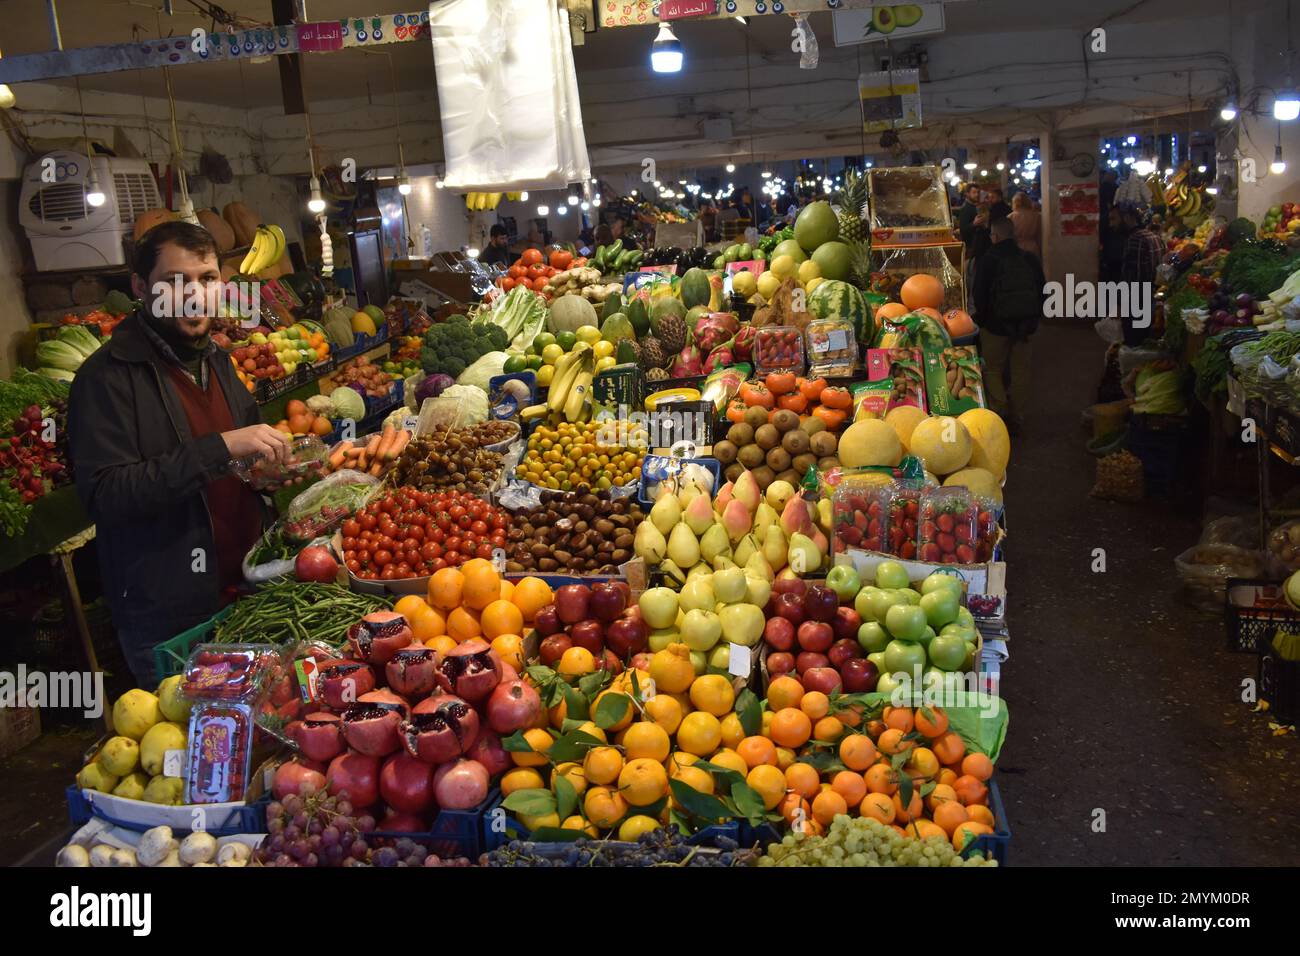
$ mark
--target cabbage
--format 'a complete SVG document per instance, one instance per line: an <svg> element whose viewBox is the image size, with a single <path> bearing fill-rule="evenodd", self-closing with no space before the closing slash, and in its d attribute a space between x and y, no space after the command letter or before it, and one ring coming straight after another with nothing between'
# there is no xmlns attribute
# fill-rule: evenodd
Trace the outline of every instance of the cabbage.
<svg viewBox="0 0 1300 956"><path fill-rule="evenodd" d="M417 404L422 403L425 399L436 397L456 382L450 375L436 373L425 376L416 387L415 396Z"/></svg>
<svg viewBox="0 0 1300 956"><path fill-rule="evenodd" d="M445 426L456 428L468 427L487 420L489 408L486 391L475 386L457 384L449 387L436 397L427 399L422 403L420 411L423 419L426 409L431 408L432 425L440 427Z"/></svg>
<svg viewBox="0 0 1300 956"><path fill-rule="evenodd" d="M488 390L490 379L503 373L508 356L505 351L494 351L485 354L468 367L456 380L458 385L467 386L475 386L482 390L485 395Z"/></svg>
<svg viewBox="0 0 1300 956"><path fill-rule="evenodd" d="M1152 364L1144 367L1137 374L1135 385L1135 400L1132 411L1141 414L1164 414L1171 415L1182 414L1186 409L1180 386L1179 374L1176 369L1161 370Z"/></svg>
<svg viewBox="0 0 1300 956"><path fill-rule="evenodd" d="M359 421L366 416L365 402L361 395L352 388L345 386L340 386L332 391L329 397L339 417Z"/></svg>
<svg viewBox="0 0 1300 956"><path fill-rule="evenodd" d="M36 358L39 365L43 367L75 372L85 359L85 355L75 346L61 339L50 339L39 343L36 348Z"/></svg>

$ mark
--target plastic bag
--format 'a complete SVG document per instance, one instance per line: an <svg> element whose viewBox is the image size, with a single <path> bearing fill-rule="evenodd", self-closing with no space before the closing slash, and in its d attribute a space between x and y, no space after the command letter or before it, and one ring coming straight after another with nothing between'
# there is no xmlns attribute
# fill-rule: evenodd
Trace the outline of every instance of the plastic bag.
<svg viewBox="0 0 1300 956"><path fill-rule="evenodd" d="M381 479L358 471L345 469L334 473L301 493L292 500L278 523L287 541L305 543L330 534L347 518L363 507L378 490Z"/></svg>
<svg viewBox="0 0 1300 956"><path fill-rule="evenodd" d="M833 550L837 555L853 547L880 553L888 544L888 519L890 502L892 497L892 486L875 483L864 486L862 482L847 478L836 486L832 501Z"/></svg>
<svg viewBox="0 0 1300 956"><path fill-rule="evenodd" d="M970 564L975 562L975 543L978 527L978 507L968 490L958 487L942 487L924 493L920 502L918 536L919 556L922 561L947 564Z"/></svg>
<svg viewBox="0 0 1300 956"><path fill-rule="evenodd" d="M1289 573L1300 569L1300 519L1288 521L1276 527L1269 533L1267 541L1268 553Z"/></svg>
<svg viewBox="0 0 1300 956"><path fill-rule="evenodd" d="M1211 545L1198 544L1186 550L1175 558L1176 572L1183 585L1185 599L1190 606L1212 613L1222 613L1225 602L1226 581L1230 578L1258 578L1264 575L1266 569L1263 557L1259 552L1230 545L1217 544Z"/></svg>
<svg viewBox="0 0 1300 956"><path fill-rule="evenodd" d="M1096 479L1090 495L1098 499L1137 502L1145 497L1145 482L1142 461L1130 452L1124 450L1098 459L1096 467Z"/></svg>

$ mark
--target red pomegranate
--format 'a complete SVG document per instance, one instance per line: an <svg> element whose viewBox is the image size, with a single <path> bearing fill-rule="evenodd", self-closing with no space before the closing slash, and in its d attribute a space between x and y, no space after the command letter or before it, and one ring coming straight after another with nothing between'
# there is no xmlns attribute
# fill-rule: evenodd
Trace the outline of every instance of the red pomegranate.
<svg viewBox="0 0 1300 956"><path fill-rule="evenodd" d="M478 738L480 726L477 712L464 700L454 695L442 694L427 698L416 705L409 721L401 725L400 736L408 753L429 764L440 764L460 756L470 749Z"/></svg>
<svg viewBox="0 0 1300 956"><path fill-rule="evenodd" d="M303 761L291 760L280 765L274 775L272 789L273 796L279 800L290 794L303 795L303 786L308 785L309 792L318 792L324 790L327 785L326 776L320 771L319 767Z"/></svg>
<svg viewBox="0 0 1300 956"><path fill-rule="evenodd" d="M387 757L381 768L379 782L381 797L393 812L422 814L434 804L433 767L403 751L399 751Z"/></svg>
<svg viewBox="0 0 1300 956"><path fill-rule="evenodd" d="M363 662L352 660L332 660L321 663L318 673L317 688L321 699L332 711L341 712L377 686L373 670Z"/></svg>
<svg viewBox="0 0 1300 956"><path fill-rule="evenodd" d="M461 759L438 768L434 776L435 793L438 805L441 809L460 810L469 809L478 805L486 799L490 778L487 769L472 759Z"/></svg>
<svg viewBox="0 0 1300 956"><path fill-rule="evenodd" d="M395 811L390 811L377 823L376 830L380 832L401 833L413 833L426 832L428 828L424 820L415 814L403 813Z"/></svg>
<svg viewBox="0 0 1300 956"><path fill-rule="evenodd" d="M398 650L411 644L413 637L410 627L404 616L391 611L377 611L366 615L349 629L348 637L356 657L378 667L384 666Z"/></svg>
<svg viewBox="0 0 1300 956"><path fill-rule="evenodd" d="M432 649L418 644L399 649L385 665L386 680L390 689L410 699L419 699L427 696L437 687L437 673L438 653Z"/></svg>
<svg viewBox="0 0 1300 956"><path fill-rule="evenodd" d="M478 762L488 769L490 775L495 776L502 774L514 766L510 753L503 748L499 735L490 730L482 731L473 746L466 752L466 756Z"/></svg>
<svg viewBox="0 0 1300 956"><path fill-rule="evenodd" d="M303 755L312 760L327 763L343 751L344 745L341 720L337 715L321 712L306 715L302 720L289 725L294 729L289 735L298 745Z"/></svg>
<svg viewBox="0 0 1300 956"><path fill-rule="evenodd" d="M484 701L501 680L502 671L499 657L484 640L476 638L463 642L447 653L439 665L439 682L445 692L456 695L474 704Z"/></svg>
<svg viewBox="0 0 1300 956"><path fill-rule="evenodd" d="M380 689L366 694L344 711L342 719L343 736L352 748L364 754L381 757L393 752L401 745L398 733L399 728L409 715L409 708L404 700L387 689Z"/></svg>
<svg viewBox="0 0 1300 956"><path fill-rule="evenodd" d="M517 679L498 684L489 697L486 706L487 721L490 728L501 734L508 734L531 726L538 718L542 711L541 699L536 690L525 682Z"/></svg>
<svg viewBox="0 0 1300 956"><path fill-rule="evenodd" d="M368 808L379 800L378 780L380 769L379 758L352 751L348 751L334 758L325 773L329 794L336 796L345 791L354 808Z"/></svg>

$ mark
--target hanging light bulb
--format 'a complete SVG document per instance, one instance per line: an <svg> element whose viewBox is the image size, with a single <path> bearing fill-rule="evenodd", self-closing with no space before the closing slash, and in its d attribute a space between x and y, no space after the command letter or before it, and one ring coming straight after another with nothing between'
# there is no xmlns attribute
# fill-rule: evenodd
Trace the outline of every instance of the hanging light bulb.
<svg viewBox="0 0 1300 956"><path fill-rule="evenodd" d="M443 179L439 178L435 180L435 188L440 189L446 188Z"/></svg>
<svg viewBox="0 0 1300 956"><path fill-rule="evenodd" d="M1229 99L1222 106L1220 112L1220 118L1226 122L1229 122L1235 119L1238 113L1234 100Z"/></svg>
<svg viewBox="0 0 1300 956"><path fill-rule="evenodd" d="M542 204L537 207L537 213L539 217L544 217L548 215L549 211L549 206Z"/></svg>
<svg viewBox="0 0 1300 956"><path fill-rule="evenodd" d="M1208 186L1205 190L1207 194L1212 195L1217 195L1219 191L1216 186Z"/></svg>
<svg viewBox="0 0 1300 956"><path fill-rule="evenodd" d="M1287 167L1286 163L1283 158L1282 146L1279 142L1275 147L1275 151L1273 160L1269 168L1271 174L1279 175L1285 172Z"/></svg>
<svg viewBox="0 0 1300 956"><path fill-rule="evenodd" d="M567 198L568 205L578 205L579 201L579 197L571 193Z"/></svg>
<svg viewBox="0 0 1300 956"><path fill-rule="evenodd" d="M589 202L584 201L580 203L580 208L583 212L590 210L591 206Z"/></svg>
<svg viewBox="0 0 1300 956"><path fill-rule="evenodd" d="M97 171L92 164L85 184L86 202L92 207L98 208L106 203L106 196L101 187Z"/></svg>
<svg viewBox="0 0 1300 956"><path fill-rule="evenodd" d="M996 164L996 168L998 171L1002 171L1006 169L1006 164L1000 161Z"/></svg>
<svg viewBox="0 0 1300 956"><path fill-rule="evenodd" d="M978 168L978 164L973 161L968 161L963 164L963 168L968 171L972 171Z"/></svg>
<svg viewBox="0 0 1300 956"><path fill-rule="evenodd" d="M404 196L408 195L412 192L412 187L404 167L401 167L397 179L397 187L400 194Z"/></svg>
<svg viewBox="0 0 1300 956"><path fill-rule="evenodd" d="M529 195L528 191L522 191L520 194L519 201L523 202L527 202L529 199Z"/></svg>
<svg viewBox="0 0 1300 956"><path fill-rule="evenodd" d="M321 193L321 189L319 180L314 174L310 180L310 197L307 205L310 212L318 214L325 210L326 204Z"/></svg>
<svg viewBox="0 0 1300 956"><path fill-rule="evenodd" d="M466 251L467 256L471 258L478 258L480 254L480 249L473 247L469 247Z"/></svg>
<svg viewBox="0 0 1300 956"><path fill-rule="evenodd" d="M731 173L735 172L735 164L731 163L727 163L725 167L726 172Z"/></svg>
<svg viewBox="0 0 1300 956"><path fill-rule="evenodd" d="M652 44L651 61L653 71L659 73L672 73L679 72L682 68L684 57L682 45L673 32L669 23L660 23L658 33Z"/></svg>
<svg viewBox="0 0 1300 956"><path fill-rule="evenodd" d="M1207 167L1203 164L1197 166L1197 172L1203 174L1207 171Z"/></svg>
<svg viewBox="0 0 1300 956"><path fill-rule="evenodd" d="M557 214L562 216L566 215L568 210L567 206L561 205L556 208Z"/></svg>
<svg viewBox="0 0 1300 956"><path fill-rule="evenodd" d="M16 98L10 87L6 84L0 84L0 109L12 109L16 102Z"/></svg>
<svg viewBox="0 0 1300 956"><path fill-rule="evenodd" d="M591 205L598 208L601 204L601 200L598 194L596 197L591 200Z"/></svg>
<svg viewBox="0 0 1300 956"><path fill-rule="evenodd" d="M1275 119L1285 122L1296 120L1300 115L1300 96L1297 95L1296 90L1288 85L1276 93L1273 108L1273 115Z"/></svg>

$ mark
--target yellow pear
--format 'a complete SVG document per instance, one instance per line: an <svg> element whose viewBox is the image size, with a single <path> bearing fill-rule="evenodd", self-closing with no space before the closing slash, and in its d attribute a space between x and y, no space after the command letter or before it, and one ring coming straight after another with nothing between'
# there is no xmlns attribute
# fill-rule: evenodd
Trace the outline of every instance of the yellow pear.
<svg viewBox="0 0 1300 956"><path fill-rule="evenodd" d="M700 562L700 549L698 540L689 527L683 523L679 523L672 529L667 542L667 556L676 563L679 567L688 569Z"/></svg>

